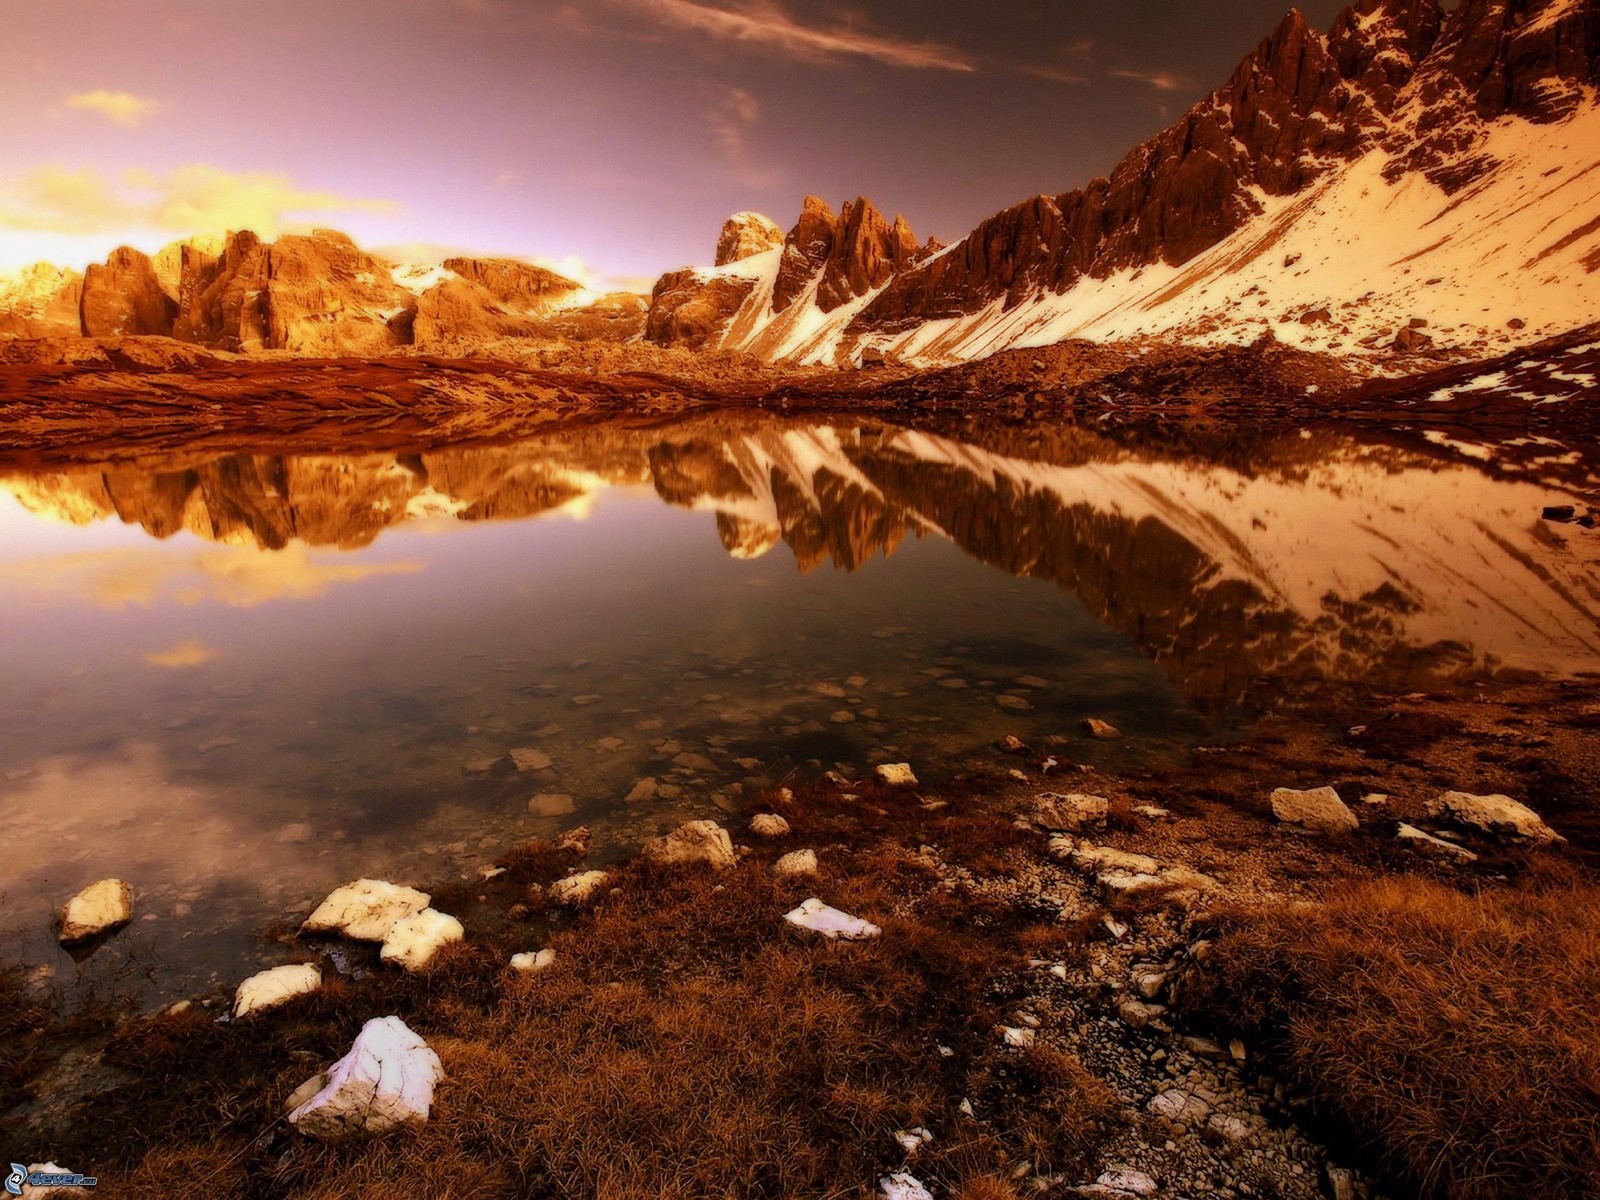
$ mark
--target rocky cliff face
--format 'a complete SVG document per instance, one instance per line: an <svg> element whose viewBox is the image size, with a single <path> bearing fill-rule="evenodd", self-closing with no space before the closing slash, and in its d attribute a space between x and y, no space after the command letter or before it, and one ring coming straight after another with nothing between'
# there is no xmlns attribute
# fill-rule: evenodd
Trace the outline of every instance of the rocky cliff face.
<svg viewBox="0 0 1600 1200"><path fill-rule="evenodd" d="M554 272L518 260L455 257L444 261L445 278L423 292L417 301L413 341L418 347L436 351L463 342L536 335L544 318L557 309L585 298L581 285Z"/></svg>
<svg viewBox="0 0 1600 1200"><path fill-rule="evenodd" d="M812 196L787 237L765 309L710 340L785 361L856 360L867 346L953 359L1067 336L1123 336L1181 325L1198 338L1225 336L1252 294L1275 304L1274 292L1243 267L1268 254L1306 216L1348 223L1337 235L1356 243L1380 226L1390 253L1349 299L1394 285L1416 304L1415 287L1448 270L1484 265L1483 250L1464 250L1468 228L1516 217L1556 251L1600 252L1600 234L1574 193L1526 195L1520 207L1468 187L1501 174L1524 173L1504 190L1532 192L1526 181L1560 169L1584 170L1543 138L1538 128L1592 116L1600 73L1600 0L1465 0L1448 14L1437 0L1358 0L1323 34L1292 10L1221 86L1102 177L1072 191L1033 197L996 214L943 254L917 253L908 228L889 225L862 199L837 216ZM1390 201L1410 179L1424 180L1433 191L1391 215L1374 199L1369 220L1316 203L1341 181L1352 180L1376 154ZM1238 245L1208 278L1210 300L1196 304L1175 270L1151 276L1150 290L1131 296L1108 287L1111 280L1185 265ZM1575 284L1568 288L1569 327L1595 319L1600 294ZM1288 320L1331 305L1317 299L1316 279L1280 291L1309 298ZM1037 316L1065 314L1053 327L1025 312L1028 307L1069 295L1086 298ZM914 335L931 321L967 322L936 344ZM1456 207L1462 236L1425 228ZM1324 294L1344 297L1346 278L1327 271ZM830 324L826 316L869 294L857 310ZM803 322L789 312L798 303L813 305L818 316ZM1510 275L1520 242L1493 265ZM1592 275L1596 269L1577 253L1566 256ZM1328 330L1316 348L1340 349ZM1493 341L1490 325L1479 325L1473 335ZM1069 309L1087 317L1072 328Z"/></svg>
<svg viewBox="0 0 1600 1200"><path fill-rule="evenodd" d="M734 214L724 224L719 235L716 248L715 265L721 267L784 245L784 232L769 218L761 214L747 211Z"/></svg>
<svg viewBox="0 0 1600 1200"><path fill-rule="evenodd" d="M166 336L172 333L178 305L163 287L150 258L137 250L123 247L112 252L105 263L91 265L84 275L82 301L82 331L86 337L138 336Z"/></svg>
<svg viewBox="0 0 1600 1200"><path fill-rule="evenodd" d="M0 337L47 338L77 335L81 333L81 312L84 278L77 272L39 263L0 280Z"/></svg>

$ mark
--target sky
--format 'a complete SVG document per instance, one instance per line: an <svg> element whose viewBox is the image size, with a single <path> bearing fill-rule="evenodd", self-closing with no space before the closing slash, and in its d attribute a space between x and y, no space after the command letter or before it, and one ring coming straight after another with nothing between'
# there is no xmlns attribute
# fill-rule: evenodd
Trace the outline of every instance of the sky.
<svg viewBox="0 0 1600 1200"><path fill-rule="evenodd" d="M362 245L411 259L460 252L528 257L607 287L643 287L664 269L710 261L721 222L736 210L763 211L787 229L808 193L835 205L859 195L948 242L987 215L1028 196L1081 186L1218 84L1288 11L1284 0L419 0L0 0L0 270L43 259L79 268L122 243L152 250L181 236L249 227L267 237L321 225L347 231ZM1340 6L1333 0L1302 0L1301 11L1325 29Z"/></svg>

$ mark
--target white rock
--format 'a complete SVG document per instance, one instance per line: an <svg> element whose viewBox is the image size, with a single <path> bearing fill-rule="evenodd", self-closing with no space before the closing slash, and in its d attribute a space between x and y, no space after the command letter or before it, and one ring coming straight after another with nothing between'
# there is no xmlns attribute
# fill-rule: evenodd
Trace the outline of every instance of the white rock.
<svg viewBox="0 0 1600 1200"><path fill-rule="evenodd" d="M908 763L886 763L878 765L875 769L875 773L880 782L891 787L914 787L918 785L918 780Z"/></svg>
<svg viewBox="0 0 1600 1200"><path fill-rule="evenodd" d="M317 1092L290 1110L287 1120L306 1136L333 1142L352 1136L381 1134L403 1126L421 1124L429 1117L435 1084L444 1076L438 1055L396 1015L367 1021L348 1053L330 1068Z"/></svg>
<svg viewBox="0 0 1600 1200"><path fill-rule="evenodd" d="M532 973L540 972L553 966L556 958L555 951L547 947L536 952L515 953L510 960L510 967L521 972Z"/></svg>
<svg viewBox="0 0 1600 1200"><path fill-rule="evenodd" d="M759 813L751 819L749 828L754 835L765 838L776 839L788 836L791 830L788 821L779 814L769 813Z"/></svg>
<svg viewBox="0 0 1600 1200"><path fill-rule="evenodd" d="M1478 795L1451 790L1428 803L1428 814L1436 818L1448 816L1462 824L1494 834L1544 843L1565 840L1546 824L1531 808L1503 794Z"/></svg>
<svg viewBox="0 0 1600 1200"><path fill-rule="evenodd" d="M786 914L784 919L795 926L816 932L829 939L862 940L878 937L882 930L876 925L826 905L819 899L814 897L806 900L800 906Z"/></svg>
<svg viewBox="0 0 1600 1200"><path fill-rule="evenodd" d="M714 820L699 820L686 823L666 835L646 841L640 849L646 859L660 865L673 866L704 864L719 870L734 866L737 861L728 832Z"/></svg>
<svg viewBox="0 0 1600 1200"><path fill-rule="evenodd" d="M60 911L58 939L62 945L72 945L86 941L126 925L132 918L132 888L122 879L110 878L89 885L70 899Z"/></svg>
<svg viewBox="0 0 1600 1200"><path fill-rule="evenodd" d="M1103 1190L1099 1193L1135 1197L1145 1197L1157 1195L1160 1186L1148 1175L1131 1167L1115 1165L1097 1177L1095 1187Z"/></svg>
<svg viewBox="0 0 1600 1200"><path fill-rule="evenodd" d="M1469 849L1434 835L1407 823L1400 822L1397 831L1397 840L1410 843L1422 848L1446 851L1463 861L1474 861L1478 856Z"/></svg>
<svg viewBox="0 0 1600 1200"><path fill-rule="evenodd" d="M351 940L382 941L396 922L427 909L430 901L429 894L380 880L360 879L335 890L314 910L301 926L301 933L338 933Z"/></svg>
<svg viewBox="0 0 1600 1200"><path fill-rule="evenodd" d="M322 977L320 968L313 964L288 964L260 972L241 982L236 989L233 1011L235 1019L279 1005L296 996L311 992L320 987Z"/></svg>
<svg viewBox="0 0 1600 1200"><path fill-rule="evenodd" d="M931 1194L923 1184L909 1173L899 1172L881 1179L879 1184L883 1200L932 1200Z"/></svg>
<svg viewBox="0 0 1600 1200"><path fill-rule="evenodd" d="M554 903L569 906L579 906L591 900L608 881L608 873L602 870L590 870L572 874L549 885L547 896Z"/></svg>
<svg viewBox="0 0 1600 1200"><path fill-rule="evenodd" d="M394 923L380 948L380 958L412 972L423 970L444 945L464 940L464 930L459 919L428 907L422 911Z"/></svg>
<svg viewBox="0 0 1600 1200"><path fill-rule="evenodd" d="M1000 1030L1004 1043L1008 1046L1021 1049L1031 1048L1034 1044L1036 1039L1036 1031L1030 1028L1001 1026Z"/></svg>
<svg viewBox="0 0 1600 1200"><path fill-rule="evenodd" d="M787 853L782 856L774 863L773 870L774 874L781 878L794 878L816 876L819 872L819 860L814 850L808 848Z"/></svg>
<svg viewBox="0 0 1600 1200"><path fill-rule="evenodd" d="M1123 872L1133 875L1155 875L1159 870L1159 863L1152 857L1105 846L1097 847L1084 842L1071 852L1072 861L1083 871L1096 873L1115 871Z"/></svg>
<svg viewBox="0 0 1600 1200"><path fill-rule="evenodd" d="M1272 811L1279 821L1320 833L1339 834L1355 831L1359 826L1357 818L1331 786L1305 790L1282 788L1275 789L1271 796Z"/></svg>
<svg viewBox="0 0 1600 1200"><path fill-rule="evenodd" d="M1210 1112L1210 1106L1198 1096L1181 1089L1172 1089L1154 1096L1145 1107L1152 1114L1191 1124L1204 1121Z"/></svg>
<svg viewBox="0 0 1600 1200"><path fill-rule="evenodd" d="M1040 829L1078 832L1104 826L1109 810L1109 802L1105 797L1081 793L1061 793L1046 792L1038 795L1033 801L1029 813L1032 823Z"/></svg>
<svg viewBox="0 0 1600 1200"><path fill-rule="evenodd" d="M930 1131L923 1127L918 1126L908 1130L897 1130L893 1136L895 1140L908 1156L913 1156L925 1145L931 1143L934 1139Z"/></svg>

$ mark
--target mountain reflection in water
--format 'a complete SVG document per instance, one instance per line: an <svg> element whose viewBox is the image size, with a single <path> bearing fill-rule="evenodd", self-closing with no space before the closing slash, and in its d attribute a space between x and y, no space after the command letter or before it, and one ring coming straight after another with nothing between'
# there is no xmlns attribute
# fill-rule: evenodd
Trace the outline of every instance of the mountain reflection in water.
<svg viewBox="0 0 1600 1200"><path fill-rule="evenodd" d="M249 936L268 919L360 874L424 881L473 876L502 846L584 821L604 854L684 819L739 811L745 797L798 772L906 758L931 774L993 761L992 742L1010 732L1065 759L1117 769L1181 754L1274 704L1312 705L1331 687L1353 684L1414 691L1499 672L1573 673L1600 669L1600 534L1540 520L1541 510L1593 492L1593 465L1565 448L1526 441L1493 449L1440 438L1398 444L1331 431L1104 433L1059 426L1001 427L962 436L857 420L813 423L726 412L653 425L606 424L512 443L355 455L172 454L25 471L0 466L0 627L7 629L7 689L0 696L0 816L20 854L0 865L0 890L29 955L52 961L48 919L63 895L108 873L133 880L145 916L112 952L159 958L157 994L172 994L277 958ZM503 755L523 745L550 755L552 767L518 775ZM1090 714L1120 726L1121 742L1091 742L1076 728ZM644 778L657 781L653 801L622 802ZM481 759L502 763L484 776L463 769Z"/></svg>

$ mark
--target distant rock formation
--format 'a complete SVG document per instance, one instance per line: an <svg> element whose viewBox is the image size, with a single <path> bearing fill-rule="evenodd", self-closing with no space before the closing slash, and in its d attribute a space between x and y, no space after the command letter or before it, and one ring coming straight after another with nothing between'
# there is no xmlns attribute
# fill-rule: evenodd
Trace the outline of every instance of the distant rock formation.
<svg viewBox="0 0 1600 1200"><path fill-rule="evenodd" d="M730 216L721 229L716 246L715 265L721 267L783 245L785 236L777 224L762 214L746 211Z"/></svg>
<svg viewBox="0 0 1600 1200"><path fill-rule="evenodd" d="M91 337L146 336L169 336L178 310L177 302L163 289L150 258L137 250L122 247L113 251L104 264L90 265L84 275L81 314L83 335Z"/></svg>
<svg viewBox="0 0 1600 1200"><path fill-rule="evenodd" d="M81 331L81 313L84 277L76 271L58 268L46 263L37 263L6 279L0 279L0 337L45 338L80 335Z"/></svg>

